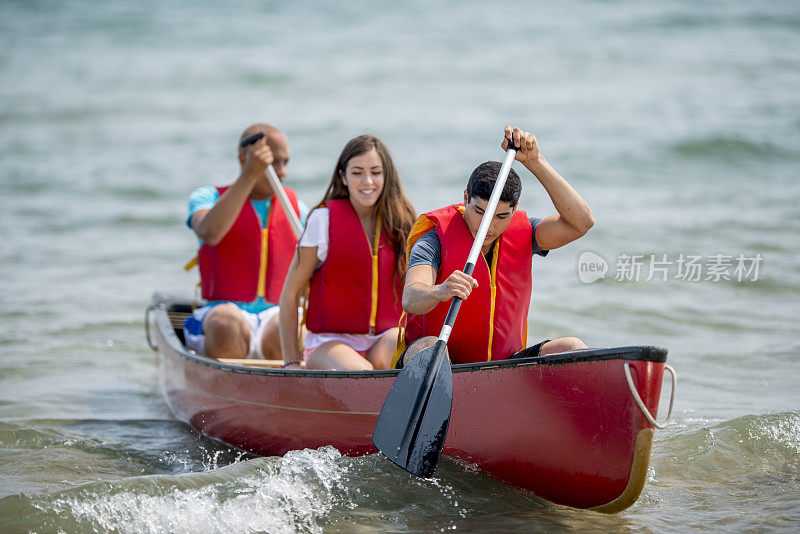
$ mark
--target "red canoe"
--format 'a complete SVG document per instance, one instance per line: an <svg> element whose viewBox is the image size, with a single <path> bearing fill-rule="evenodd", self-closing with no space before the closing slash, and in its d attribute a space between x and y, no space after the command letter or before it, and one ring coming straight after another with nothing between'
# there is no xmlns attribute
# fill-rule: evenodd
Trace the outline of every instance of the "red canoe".
<svg viewBox="0 0 800 534"><path fill-rule="evenodd" d="M652 418L642 410L657 414L667 350L659 347L637 346L606 349L593 349L535 358L453 365L453 409L443 454L462 458L500 480L559 504L611 513L622 511L637 500L646 479L654 431ZM203 434L259 455L282 455L290 450L332 445L343 454L354 456L378 452L371 443L372 432L385 398L398 371L361 371L357 372L288 370L212 360L184 348L181 322L191 310L191 302L156 293L151 309L156 327L151 345L160 352L160 383L167 402L175 416ZM637 405L637 393L643 404Z"/></svg>

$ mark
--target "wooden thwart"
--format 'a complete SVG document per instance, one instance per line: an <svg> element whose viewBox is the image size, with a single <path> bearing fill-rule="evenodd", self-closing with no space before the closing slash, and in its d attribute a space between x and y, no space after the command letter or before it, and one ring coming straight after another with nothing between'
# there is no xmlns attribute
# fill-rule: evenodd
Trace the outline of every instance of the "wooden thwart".
<svg viewBox="0 0 800 534"><path fill-rule="evenodd" d="M250 359L219 358L218 361L225 364L269 368L281 368L284 364L284 360L272 360ZM305 368L304 362L301 366Z"/></svg>

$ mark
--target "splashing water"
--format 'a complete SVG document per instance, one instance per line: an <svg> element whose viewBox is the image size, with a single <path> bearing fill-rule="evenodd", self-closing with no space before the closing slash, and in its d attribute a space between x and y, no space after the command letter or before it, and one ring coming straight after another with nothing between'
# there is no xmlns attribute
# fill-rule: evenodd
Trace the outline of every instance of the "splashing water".
<svg viewBox="0 0 800 534"><path fill-rule="evenodd" d="M174 476L149 476L114 482L94 483L56 494L51 498L34 500L31 505L46 515L45 525L72 526L79 530L110 531L129 533L261 532L322 532L318 521L335 506L347 508L352 505L342 484L348 469L339 462L341 455L333 447L324 447L318 450L291 451L282 458L258 458L205 472Z"/></svg>

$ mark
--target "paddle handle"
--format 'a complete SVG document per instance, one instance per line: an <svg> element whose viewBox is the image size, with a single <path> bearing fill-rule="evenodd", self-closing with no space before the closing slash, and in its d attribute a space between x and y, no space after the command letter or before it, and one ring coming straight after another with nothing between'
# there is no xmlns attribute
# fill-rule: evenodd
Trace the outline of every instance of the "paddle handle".
<svg viewBox="0 0 800 534"><path fill-rule="evenodd" d="M471 276L474 270L475 264L479 255L495 212L517 151L512 140L509 140L508 148L496 181L473 243L463 272ZM448 342L454 323L462 302L461 297L453 297L438 340Z"/></svg>

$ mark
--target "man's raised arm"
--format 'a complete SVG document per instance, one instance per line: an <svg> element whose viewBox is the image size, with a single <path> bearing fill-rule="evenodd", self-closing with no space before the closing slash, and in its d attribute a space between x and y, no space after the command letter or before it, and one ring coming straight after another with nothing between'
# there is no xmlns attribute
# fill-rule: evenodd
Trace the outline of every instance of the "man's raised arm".
<svg viewBox="0 0 800 534"><path fill-rule="evenodd" d="M273 161L272 151L263 138L248 147L241 173L237 179L225 192L211 209L198 211L191 217L191 227L204 243L213 246L217 245L232 227L238 216L244 204L248 199L257 180L264 176L267 168Z"/></svg>
<svg viewBox="0 0 800 534"><path fill-rule="evenodd" d="M552 250L565 245L585 235L594 224L593 213L584 199L546 160L540 152L537 140L534 135L516 128L512 130L510 126L506 126L503 147L507 147L507 138L513 138L517 147L521 147L516 157L541 183L550 197L558 213L542 220L536 228L536 241L543 250Z"/></svg>

